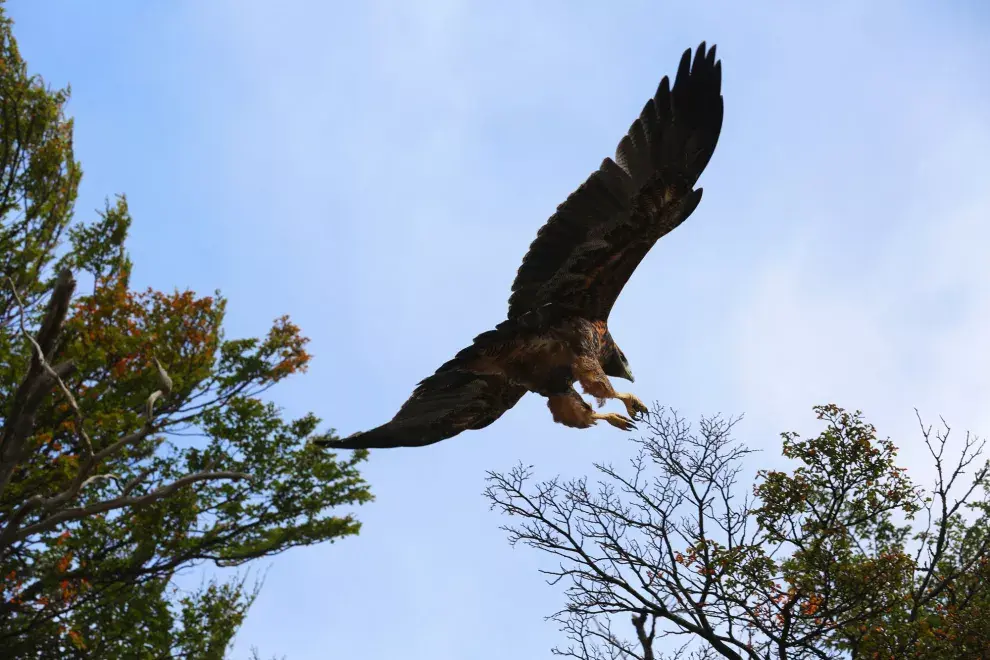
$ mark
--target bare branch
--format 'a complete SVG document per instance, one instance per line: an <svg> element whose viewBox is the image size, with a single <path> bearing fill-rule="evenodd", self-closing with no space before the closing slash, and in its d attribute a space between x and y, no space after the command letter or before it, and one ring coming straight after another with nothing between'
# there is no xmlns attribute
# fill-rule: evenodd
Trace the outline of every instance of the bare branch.
<svg viewBox="0 0 990 660"><path fill-rule="evenodd" d="M519 466L506 475L490 473L486 493L493 506L524 521L508 529L510 544L521 541L563 560L558 569L543 571L553 584L566 579L568 606L554 617L615 651L614 657L654 658L652 644L657 635L686 634L702 640L722 658L757 657L729 627L740 613L726 608L720 596L725 569L718 563L725 546L706 531L710 522L715 530L732 529L734 552L740 545L738 520L745 518L747 511L721 508L718 503L732 501L730 496L716 497L716 493L726 492L739 473L733 464L749 450L732 446L728 436L733 422L702 423L700 437L695 437L679 417L668 418L658 409L651 421L652 438L641 441L642 451L633 459L631 475L624 476L609 465L595 465L604 479L593 486L585 479L563 482L556 479L526 487L532 472ZM573 623L627 612L634 622L635 644L618 639L609 628ZM575 657L606 658L599 646L576 645L565 651ZM696 554L697 562L681 559ZM669 627L658 631L658 621Z"/></svg>
<svg viewBox="0 0 990 660"><path fill-rule="evenodd" d="M680 636L693 640L674 656L704 658L781 658L837 660L862 641L860 630L892 636L901 622L923 615L944 617L946 602L956 611L990 588L983 572L990 563L990 500L976 503L983 520L967 527L960 515L980 486L990 492L990 462L978 468L964 487L962 475L976 466L985 445L967 434L957 461L947 462L945 443L950 428L932 435L923 428L938 474L935 492L940 508L924 537L931 553L920 576L906 549L910 529L890 517L900 510L909 518L919 507L918 490L893 463L895 449L889 439L878 439L874 428L834 405L816 408L829 427L817 438L806 441L785 433L785 456L801 462L792 473L759 471L757 489L742 498L736 491L748 450L729 439L734 420L703 419L695 435L681 418L656 407L647 422L649 436L635 441L642 447L623 472L610 465L594 465L602 480L556 478L531 484L532 469L518 466L506 474L489 473L487 496L492 506L522 521L506 529L511 543L523 542L554 557L556 566L542 571L550 583L563 585L567 605L554 616L573 644L554 653L584 660L653 659L656 639ZM615 614L627 614L633 626L626 640L610 624ZM898 657L911 657L911 638L920 628L908 626Z"/></svg>

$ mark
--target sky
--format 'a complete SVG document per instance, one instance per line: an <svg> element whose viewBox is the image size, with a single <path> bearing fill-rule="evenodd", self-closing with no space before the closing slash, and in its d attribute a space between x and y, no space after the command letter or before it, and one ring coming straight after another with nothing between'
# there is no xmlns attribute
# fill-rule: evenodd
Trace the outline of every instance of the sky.
<svg viewBox="0 0 990 660"><path fill-rule="evenodd" d="M637 377L632 392L685 414L745 414L736 437L761 451L756 468L778 463L780 431L817 432L811 406L829 401L863 413L900 446L902 460L921 483L930 478L913 409L934 423L940 414L959 432L990 433L990 258L990 72L990 10L977 0L955 2L710 3L468 2L462 0L337 2L228 0L171 2L8 0L24 58L53 85L71 84L77 153L85 173L76 214L91 218L107 196L126 192L134 219L130 246L134 286L221 292L229 299L228 336L256 336L287 312L311 339L311 370L272 392L290 416L313 411L344 436L389 420L417 382L504 316L510 286L524 252L547 216L614 148L663 75L673 74L683 49L715 42L723 64L724 124L719 146L701 179L705 195L693 217L657 244L626 287L609 322ZM229 656L247 659L251 647L294 660L331 658L464 658L545 657L563 638L547 617L565 601L537 572L550 558L506 544L502 518L482 498L485 471L532 463L539 477L587 475L593 462L622 461L633 444L607 424L579 432L553 424L543 401L532 394L489 428L424 448L374 451L363 471L378 499L356 511L364 526L360 536L285 553L265 565L266 583Z"/></svg>

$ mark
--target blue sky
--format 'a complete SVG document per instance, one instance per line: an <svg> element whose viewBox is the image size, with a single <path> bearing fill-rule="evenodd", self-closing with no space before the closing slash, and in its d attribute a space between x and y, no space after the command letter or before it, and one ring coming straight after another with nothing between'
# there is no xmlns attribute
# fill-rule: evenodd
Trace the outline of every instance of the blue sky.
<svg viewBox="0 0 990 660"><path fill-rule="evenodd" d="M726 111L722 138L702 181L706 196L692 218L657 245L627 286L609 321L637 376L634 392L694 417L703 413L747 414L737 435L764 451L761 466L777 461L780 430L815 431L811 405L830 401L861 410L902 447L903 460L920 480L926 478L913 411L982 434L989 433L990 217L990 54L988 10L979 3L839 2L813 8L808 3L702 3L438 2L170 2L9 0L24 57L54 85L72 84L78 155L86 171L77 213L91 214L108 194L126 192L135 221L131 243L135 285L223 292L229 299L229 336L264 333L273 318L288 312L312 340L312 370L274 393L291 415L312 410L345 435L389 419L419 380L503 316L514 271L542 222L613 148L664 74L672 74L682 51L704 39L720 46ZM511 549L482 496L484 470L533 463L541 476L585 474L593 461L619 461L631 449L620 432L605 425L579 433L552 424L542 399L527 397L495 425L427 448L376 452L364 469L378 499L358 512L366 527L360 537L287 553L270 563L266 585L231 653L245 659L251 646L296 660L332 657L405 659L539 657L562 638L544 618L564 601L536 572L545 559L525 548Z"/></svg>

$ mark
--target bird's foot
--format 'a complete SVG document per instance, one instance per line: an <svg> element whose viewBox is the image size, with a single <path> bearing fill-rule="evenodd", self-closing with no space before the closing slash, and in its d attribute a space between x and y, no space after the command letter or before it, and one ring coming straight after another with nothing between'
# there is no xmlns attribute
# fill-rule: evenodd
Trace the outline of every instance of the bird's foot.
<svg viewBox="0 0 990 660"><path fill-rule="evenodd" d="M628 431L636 429L635 423L630 419L618 413L593 413L592 419L596 421L601 420L605 421L613 426L622 430Z"/></svg>
<svg viewBox="0 0 990 660"><path fill-rule="evenodd" d="M620 393L615 396L623 402L630 418L634 419L641 418L648 412L647 406L637 397L630 393Z"/></svg>

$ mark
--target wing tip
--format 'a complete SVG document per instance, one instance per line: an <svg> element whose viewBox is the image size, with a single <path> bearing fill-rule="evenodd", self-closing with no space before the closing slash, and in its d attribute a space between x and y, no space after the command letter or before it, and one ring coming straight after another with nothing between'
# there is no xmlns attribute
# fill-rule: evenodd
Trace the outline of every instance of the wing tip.
<svg viewBox="0 0 990 660"><path fill-rule="evenodd" d="M709 47L706 40L702 40L694 50L693 64L691 66L692 71L703 65L712 68L721 60L716 60L717 56L717 44L714 43ZM687 48L682 55L682 62L686 61L690 63L692 50L691 48Z"/></svg>
<svg viewBox="0 0 990 660"><path fill-rule="evenodd" d="M717 56L717 43L707 47L705 41L701 41L695 50L692 60L692 48L686 49L682 55L675 78L674 88L678 89L688 84L688 80L697 81L720 92L721 82L721 60Z"/></svg>
<svg viewBox="0 0 990 660"><path fill-rule="evenodd" d="M692 64L690 49L685 51L672 88L662 110L670 114L657 118L674 130L662 140L670 140L670 144L662 148L653 158L668 159L681 150L687 157L678 165L692 184L698 179L710 160L720 137L724 115L724 102L721 89L722 79L721 60L717 58L717 44L712 44L709 48L703 40L695 50Z"/></svg>
<svg viewBox="0 0 990 660"><path fill-rule="evenodd" d="M508 317L513 318L529 310L549 295L552 287L546 283L566 262L559 253L562 247L572 249L586 238L587 223L575 221L575 217L593 219L596 214L585 209L570 210L566 205L573 199L588 200L580 196L589 184L599 181L623 208L632 203L632 197L660 171L686 180L689 190L701 175L714 151L722 128L721 61L717 56L717 45L701 41L697 49L687 48L683 53L675 74L663 76L652 99L648 99L640 114L619 141L613 157L604 159L598 169L557 208L557 212L541 227L526 253L513 281L508 302ZM700 192L692 200L700 200Z"/></svg>

